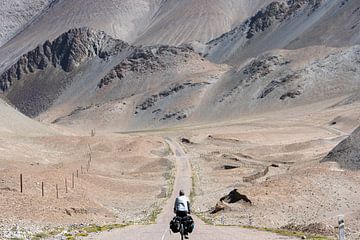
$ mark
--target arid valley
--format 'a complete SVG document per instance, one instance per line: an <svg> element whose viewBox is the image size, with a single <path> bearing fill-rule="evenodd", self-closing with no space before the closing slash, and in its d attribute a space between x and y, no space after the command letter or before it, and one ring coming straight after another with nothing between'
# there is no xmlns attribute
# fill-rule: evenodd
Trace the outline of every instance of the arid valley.
<svg viewBox="0 0 360 240"><path fill-rule="evenodd" d="M181 188L190 199L195 228L189 239L209 240L339 239L339 216L344 217L346 239L360 240L360 2L356 0L162 0L5 0L0 3L0 239L118 239L122 240L179 239L180 235L170 233L169 223L173 216L173 203Z"/></svg>

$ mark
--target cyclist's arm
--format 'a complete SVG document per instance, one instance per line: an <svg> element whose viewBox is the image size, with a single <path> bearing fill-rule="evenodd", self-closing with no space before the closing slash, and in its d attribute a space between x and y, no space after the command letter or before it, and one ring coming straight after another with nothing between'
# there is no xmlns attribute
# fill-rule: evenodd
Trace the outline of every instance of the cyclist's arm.
<svg viewBox="0 0 360 240"><path fill-rule="evenodd" d="M176 198L174 205L174 213L176 213L177 204L177 200Z"/></svg>
<svg viewBox="0 0 360 240"><path fill-rule="evenodd" d="M190 203L191 202L187 201L188 209L188 214L191 214Z"/></svg>

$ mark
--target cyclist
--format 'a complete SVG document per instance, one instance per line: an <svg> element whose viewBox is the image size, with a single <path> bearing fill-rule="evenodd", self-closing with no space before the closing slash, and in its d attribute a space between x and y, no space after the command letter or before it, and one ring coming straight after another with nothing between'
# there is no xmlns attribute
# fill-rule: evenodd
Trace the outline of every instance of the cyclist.
<svg viewBox="0 0 360 240"><path fill-rule="evenodd" d="M189 199L186 197L183 190L180 190L179 193L179 197L176 198L174 206L174 213L176 213L176 217L177 216L182 218L185 217L189 214L191 214L190 205ZM185 239L188 239L188 233L185 233Z"/></svg>

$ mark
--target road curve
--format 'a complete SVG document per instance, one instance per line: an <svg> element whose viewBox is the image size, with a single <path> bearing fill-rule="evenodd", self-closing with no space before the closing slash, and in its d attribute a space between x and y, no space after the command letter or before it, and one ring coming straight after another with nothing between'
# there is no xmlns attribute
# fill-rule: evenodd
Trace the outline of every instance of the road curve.
<svg viewBox="0 0 360 240"><path fill-rule="evenodd" d="M187 155L181 145L173 139L167 138L165 140L174 154L174 158L176 167L176 172L174 184L174 191L164 207L155 224L151 225L135 225L121 229L117 229L112 231L95 234L83 239L119 240L177 240L181 237L177 234L172 234L169 229L169 222L173 216L173 203L180 189L183 189L188 196L190 194L192 185L191 172L191 166ZM189 239L204 240L233 240L237 239L246 240L264 240L297 239L295 238L290 238L266 232L259 231L240 228L241 227L224 227L207 225L195 216L193 216L195 221L195 229Z"/></svg>

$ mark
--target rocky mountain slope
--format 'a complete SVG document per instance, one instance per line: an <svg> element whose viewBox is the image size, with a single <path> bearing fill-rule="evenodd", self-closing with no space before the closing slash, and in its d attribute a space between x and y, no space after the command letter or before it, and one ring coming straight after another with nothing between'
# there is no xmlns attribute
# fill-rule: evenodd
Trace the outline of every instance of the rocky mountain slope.
<svg viewBox="0 0 360 240"><path fill-rule="evenodd" d="M103 127L116 126L120 129L132 129L162 127L181 124L233 119L246 114L275 110L322 101L332 98L355 96L360 87L359 78L359 38L356 22L360 20L358 1L313 0L249 1L174 1L140 0L132 1L119 0L102 2L92 1L58 1L31 25L0 49L0 90L21 112L44 121L68 125L99 126ZM319 26L324 26L324 31L313 31ZM85 25L94 28L68 28ZM79 13L79 8L86 5L86 11ZM327 28L331 23L336 27L334 31ZM161 45L156 43L168 43L179 46ZM348 101L358 101L353 97Z"/></svg>
<svg viewBox="0 0 360 240"><path fill-rule="evenodd" d="M4 46L0 48L0 72L15 62L21 56L47 40L53 40L61 34L73 28L87 27L97 30L105 31L111 36L133 44L142 44L146 45L163 44L175 45L198 40L206 42L228 31L240 22L253 14L270 0L222 0L218 1L210 0L186 0L182 1L172 0L165 1L157 0L106 0L102 1L92 0L58 0L42 15L35 21Z"/></svg>
<svg viewBox="0 0 360 240"><path fill-rule="evenodd" d="M325 162L337 162L342 168L346 169L355 170L359 170L360 168L360 128L357 128L350 136L343 141L330 152L322 161Z"/></svg>
<svg viewBox="0 0 360 240"><path fill-rule="evenodd" d="M222 80L217 82L207 93L196 116L214 120L226 116L230 119L246 114L292 107L299 105L310 104L315 102L356 93L360 88L360 82L358 81L359 67L358 63L360 59L359 46L345 48L335 48L315 47L296 50L278 50L272 51L251 60L240 66L229 71L223 76ZM211 112L207 106L211 106Z"/></svg>
<svg viewBox="0 0 360 240"><path fill-rule="evenodd" d="M33 117L37 115L48 108L52 103L72 81L71 73L82 64L96 57L105 61L110 57L127 48L127 44L119 40L115 40L111 38L103 32L90 31L89 29L84 28L82 29L75 29L63 34L52 42L48 41L21 57L16 64L0 76L0 89L5 92L8 99L24 113Z"/></svg>
<svg viewBox="0 0 360 240"><path fill-rule="evenodd" d="M208 76L220 74L226 67L218 66L207 61L187 46L173 47L162 45L147 47L137 47L131 46L120 40L116 40L102 32L82 28L68 31L57 38L53 42L48 41L21 57L17 63L12 66L0 76L0 87L6 97L22 112L29 116L34 117L38 116L44 120L60 122L66 119L72 119L86 114L85 119L100 123L103 115L97 113L102 112L112 116L114 124L119 118L136 126L152 126L155 120L163 123L170 122L174 119L181 120L185 119L194 108L196 100L202 90L209 85L211 80ZM193 97L194 102L190 101Z"/></svg>
<svg viewBox="0 0 360 240"><path fill-rule="evenodd" d="M236 25L255 13L259 9L271 1L265 0L260 1L256 0L186 0L184 1L172 0L163 1L150 23L143 31L143 32L134 43L147 44L164 44L177 45L194 41L207 42L219 36L225 32L230 30Z"/></svg>
<svg viewBox="0 0 360 240"><path fill-rule="evenodd" d="M179 1L141 0L131 1L125 0L107 1L66 1L60 0L53 3L49 9L4 46L0 48L0 72L11 65L22 55L34 48L40 43L53 39L72 28L87 27L107 32L111 36L133 44L142 44L146 45L163 44L177 45L184 43L197 42L201 49L212 61L236 63L241 62L250 57L254 57L268 50L281 48L296 49L316 45L324 45L338 47L358 44L360 40L359 31L359 2L355 0L307 0L295 1L291 0L265 1L236 0L226 1L193 0ZM25 12L24 8L19 5L19 12ZM35 0L31 7L37 6Z"/></svg>
<svg viewBox="0 0 360 240"><path fill-rule="evenodd" d="M360 89L359 74L360 50L359 46L340 48L314 47L297 50L277 50L266 53L248 61L237 68L212 63L193 51L191 47L187 45L176 47L161 45L145 47L136 47L115 39L104 33L86 28L71 30L52 41L48 41L21 57L19 61L0 76L0 87L6 97L21 111L30 117L37 117L43 121L60 123L67 125L99 126L106 128L132 129L162 127L190 122L227 120L247 114L292 107L356 93Z"/></svg>
<svg viewBox="0 0 360 240"><path fill-rule="evenodd" d="M44 9L45 9L55 0L34 0L30 1L26 0L5 0L0 2L0 46L7 42L11 38L26 27L30 23L38 17Z"/></svg>
<svg viewBox="0 0 360 240"><path fill-rule="evenodd" d="M232 64L236 64L250 58L269 50L282 48L295 49L316 45L324 45L338 47L351 45L360 43L360 37L358 29L359 25L359 17L358 10L360 6L359 1L307 0L300 1L274 1L259 11L254 15L230 31L202 46L203 54L213 61L218 62L227 62Z"/></svg>

